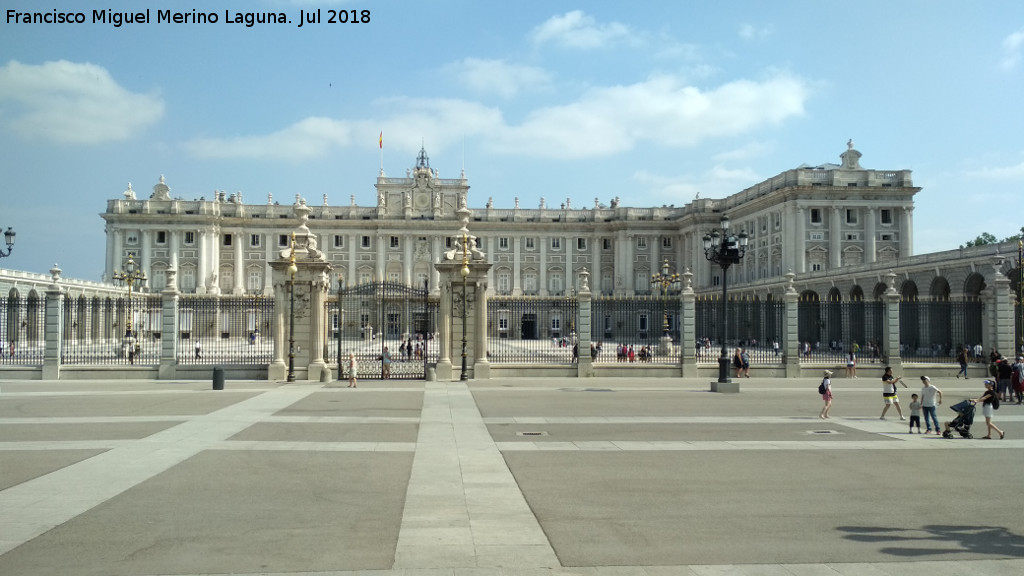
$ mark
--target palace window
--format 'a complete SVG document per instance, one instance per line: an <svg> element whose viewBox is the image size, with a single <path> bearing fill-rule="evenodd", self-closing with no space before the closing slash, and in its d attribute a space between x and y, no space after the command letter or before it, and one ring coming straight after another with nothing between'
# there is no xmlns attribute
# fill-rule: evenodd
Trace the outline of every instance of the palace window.
<svg viewBox="0 0 1024 576"><path fill-rule="evenodd" d="M528 250L534 250L535 248L535 240L533 237L529 237L525 239L525 248Z"/></svg>
<svg viewBox="0 0 1024 576"><path fill-rule="evenodd" d="M222 238L222 242L223 246L228 247L232 246L232 234L224 234Z"/></svg>
<svg viewBox="0 0 1024 576"><path fill-rule="evenodd" d="M499 249L503 250L507 250L509 247L509 241L508 237L500 237L498 240Z"/></svg>
<svg viewBox="0 0 1024 576"><path fill-rule="evenodd" d="M400 247L399 238L398 236L391 236L390 239L390 247L393 248L398 248Z"/></svg>
<svg viewBox="0 0 1024 576"><path fill-rule="evenodd" d="M647 238L644 236L638 236L636 239L636 245L637 249L641 249L642 250L647 248Z"/></svg>
<svg viewBox="0 0 1024 576"><path fill-rule="evenodd" d="M255 293L263 289L263 274L261 270L253 268L249 270L247 274L247 290L251 293Z"/></svg>
<svg viewBox="0 0 1024 576"><path fill-rule="evenodd" d="M340 248L344 247L344 235L333 235L333 244L335 248Z"/></svg>
<svg viewBox="0 0 1024 576"><path fill-rule="evenodd" d="M134 245L138 244L138 232L130 232L126 234L125 242L129 245Z"/></svg>
<svg viewBox="0 0 1024 576"><path fill-rule="evenodd" d="M817 208L811 208L810 215L811 223L816 224L822 224L822 217L821 210Z"/></svg>
<svg viewBox="0 0 1024 576"><path fill-rule="evenodd" d="M191 245L195 244L195 232L191 231L185 231L184 234L184 245Z"/></svg>
<svg viewBox="0 0 1024 576"><path fill-rule="evenodd" d="M846 222L849 224L856 224L858 220L857 211L853 209L846 209Z"/></svg>
<svg viewBox="0 0 1024 576"><path fill-rule="evenodd" d="M167 234L166 231L157 231L156 238L156 242L158 245L162 245L166 244L166 238Z"/></svg>
<svg viewBox="0 0 1024 576"><path fill-rule="evenodd" d="M672 238L668 236L664 236L666 237L662 237L662 247L668 249L672 248Z"/></svg>
<svg viewBox="0 0 1024 576"><path fill-rule="evenodd" d="M511 290L511 277L510 273L506 272L500 272L497 276L497 292L500 294L509 294Z"/></svg>
<svg viewBox="0 0 1024 576"><path fill-rule="evenodd" d="M602 246L604 250L611 250L613 246L613 244L612 239L608 238L604 238L603 240L602 238Z"/></svg>
<svg viewBox="0 0 1024 576"><path fill-rule="evenodd" d="M261 243L261 235L257 234L250 234L250 247L256 248L260 247Z"/></svg>
<svg viewBox="0 0 1024 576"><path fill-rule="evenodd" d="M892 210L890 209L882 209L880 216L882 224L893 224Z"/></svg>
<svg viewBox="0 0 1024 576"><path fill-rule="evenodd" d="M577 249L581 251L586 250L587 248L587 239L585 238L578 238L577 241Z"/></svg>
<svg viewBox="0 0 1024 576"><path fill-rule="evenodd" d="M550 245L552 250L560 250L561 248L561 238L559 237L552 237L551 240Z"/></svg>
<svg viewBox="0 0 1024 576"><path fill-rule="evenodd" d="M371 240L370 236L364 234L361 238L361 247L364 248L370 248L371 244Z"/></svg>
<svg viewBox="0 0 1024 576"><path fill-rule="evenodd" d="M290 247L290 240L289 235L285 234L279 235L278 243L279 247Z"/></svg>

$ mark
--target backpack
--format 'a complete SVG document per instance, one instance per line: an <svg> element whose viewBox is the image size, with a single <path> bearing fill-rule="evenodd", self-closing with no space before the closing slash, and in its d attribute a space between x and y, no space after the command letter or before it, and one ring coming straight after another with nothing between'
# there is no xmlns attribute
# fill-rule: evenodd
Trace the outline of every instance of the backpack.
<svg viewBox="0 0 1024 576"><path fill-rule="evenodd" d="M825 394L827 390L825 385L825 381L824 380L819 384L818 388L818 392L821 396Z"/></svg>
<svg viewBox="0 0 1024 576"><path fill-rule="evenodd" d="M999 409L1000 404L999 401L998 395L994 394L993 393L992 404L992 408L995 410Z"/></svg>

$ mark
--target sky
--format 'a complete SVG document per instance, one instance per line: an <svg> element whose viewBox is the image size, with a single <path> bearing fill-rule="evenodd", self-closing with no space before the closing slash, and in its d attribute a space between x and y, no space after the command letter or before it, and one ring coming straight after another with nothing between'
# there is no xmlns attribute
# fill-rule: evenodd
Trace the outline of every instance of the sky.
<svg viewBox="0 0 1024 576"><path fill-rule="evenodd" d="M589 207L619 197L623 206L685 205L697 196L720 199L801 164L837 163L851 138L866 169L912 170L915 185L914 250L918 254L955 248L987 231L1002 240L1024 227L1019 208L1024 185L1024 3L1014 0L860 0L856 2L762 1L457 1L208 0L201 2L44 1L8 0L0 14L0 226L18 232L14 252L0 267L44 273L56 262L68 277L99 281L104 267L105 233L100 213L131 184L144 199L163 174L174 198L211 198L213 191L242 192L246 203L291 202L297 193L318 206L326 193L330 205L374 205L376 174L403 177L423 145L441 178L456 178L464 168L470 185L469 208L481 208L493 197L495 208L536 207L543 196L550 207L570 199L572 207ZM83 23L26 23L10 12L82 13ZM111 14L147 9L150 21L115 25ZM287 22L245 25L245 12L282 14ZM183 14L185 22L157 22L161 10ZM319 14L320 22L300 25L300 14ZM197 22L196 6L218 22ZM108 16L94 23L94 10Z"/></svg>

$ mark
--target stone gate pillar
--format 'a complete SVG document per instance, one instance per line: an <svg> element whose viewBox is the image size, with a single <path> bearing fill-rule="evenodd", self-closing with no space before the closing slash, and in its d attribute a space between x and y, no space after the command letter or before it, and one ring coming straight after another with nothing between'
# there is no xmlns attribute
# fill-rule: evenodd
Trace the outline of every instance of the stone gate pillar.
<svg viewBox="0 0 1024 576"><path fill-rule="evenodd" d="M992 308L992 333L990 341L997 351L1007 358L1014 359L1019 354L1016 349L1015 340L1014 298L1011 286L1011 280L1001 272L1005 258L997 255L993 263L994 268L993 285L991 298Z"/></svg>
<svg viewBox="0 0 1024 576"><path fill-rule="evenodd" d="M331 267L322 251L318 250L316 237L307 227L310 210L304 199L298 199L293 209L301 224L292 233L290 246L280 251L277 258L270 262L275 299L275 321L273 330L274 358L268 370L268 380L284 380L288 378L290 356L294 355L294 379L319 381L324 373L330 374L323 356L326 335L325 304L330 284Z"/></svg>
<svg viewBox="0 0 1024 576"><path fill-rule="evenodd" d="M177 342L179 331L178 327L179 317L178 310L180 295L177 287L176 270L173 266L166 271L166 285L161 294L161 330L160 353L158 368L158 379L175 379L177 364L175 346Z"/></svg>
<svg viewBox="0 0 1024 576"><path fill-rule="evenodd" d="M590 273L586 268L582 268L579 273L580 281L580 289L578 293L578 312L579 320L576 340L573 344L578 347L577 377L594 377L595 373L591 352L592 310L592 295L589 284Z"/></svg>
<svg viewBox="0 0 1024 576"><path fill-rule="evenodd" d="M902 359L900 355L900 302L902 297L895 288L896 274L891 271L885 276L889 287L882 297L885 307L884 311L883 342L880 347L884 362L893 368L894 373L902 373Z"/></svg>
<svg viewBox="0 0 1024 576"><path fill-rule="evenodd" d="M463 342L465 337L466 368L465 378L485 379L489 377L490 364L487 358L487 304L486 300L487 274L492 265L486 261L486 256L478 247L476 237L468 233L468 223L471 212L464 204L457 212L463 225L453 237L452 249L444 253L435 267L440 277L441 294L439 330L439 360L436 367L436 377L440 381L462 378Z"/></svg>
<svg viewBox="0 0 1024 576"><path fill-rule="evenodd" d="M680 340L682 363L682 376L689 378L697 377L696 338L696 320L695 305L696 295L692 287L693 273L687 268L682 275L683 285L680 296L680 308L679 317L681 322L680 329Z"/></svg>
<svg viewBox="0 0 1024 576"><path fill-rule="evenodd" d="M787 284L783 295L784 311L782 343L784 370L786 377L800 377L800 352L799 329L799 295L794 286L795 274L790 270L785 276Z"/></svg>
<svg viewBox="0 0 1024 576"><path fill-rule="evenodd" d="M42 380L59 380L60 373L64 326L64 312L65 296L59 285L61 269L55 264L51 271L52 283L48 286L45 294L46 302L44 314L44 353L42 371Z"/></svg>

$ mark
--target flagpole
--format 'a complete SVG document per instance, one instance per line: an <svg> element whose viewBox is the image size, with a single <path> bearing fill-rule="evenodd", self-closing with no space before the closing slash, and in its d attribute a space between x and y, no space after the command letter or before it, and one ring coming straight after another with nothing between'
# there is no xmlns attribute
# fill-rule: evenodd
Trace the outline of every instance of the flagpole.
<svg viewBox="0 0 1024 576"><path fill-rule="evenodd" d="M382 136L383 134L381 130L379 138L380 158L380 173L383 174L383 143Z"/></svg>

